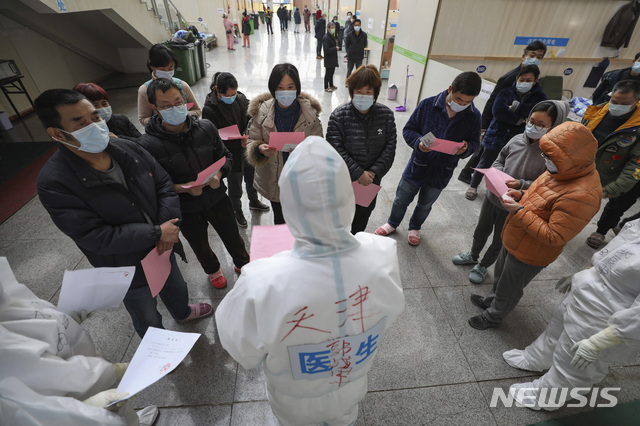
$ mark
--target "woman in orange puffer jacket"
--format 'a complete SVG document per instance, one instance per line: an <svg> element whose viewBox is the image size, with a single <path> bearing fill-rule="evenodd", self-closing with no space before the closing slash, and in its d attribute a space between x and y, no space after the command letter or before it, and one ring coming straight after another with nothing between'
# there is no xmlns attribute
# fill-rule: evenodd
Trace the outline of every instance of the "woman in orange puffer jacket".
<svg viewBox="0 0 640 426"><path fill-rule="evenodd" d="M564 246L582 230L599 210L602 197L602 187L594 163L598 142L584 125L573 122L567 122L558 126L542 137L539 143L546 161L547 170L535 180L527 191L510 190L507 194L514 200L503 200L503 205L510 213L505 223L502 233L503 248L496 263L493 288L487 296L471 295L471 302L485 310L482 314L471 318L468 324L477 329L496 328L518 303L523 294L524 287L545 267L554 261L562 252Z"/></svg>

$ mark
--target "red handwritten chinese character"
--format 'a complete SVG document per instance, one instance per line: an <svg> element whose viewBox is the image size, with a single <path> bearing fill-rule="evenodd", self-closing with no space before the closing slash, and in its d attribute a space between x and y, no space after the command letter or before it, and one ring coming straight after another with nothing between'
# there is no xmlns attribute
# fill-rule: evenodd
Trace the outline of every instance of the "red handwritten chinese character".
<svg viewBox="0 0 640 426"><path fill-rule="evenodd" d="M355 321L361 321L361 331L364 332L365 330L364 326L363 305L367 299L370 292L368 286L364 287L364 288L358 285L358 290L348 297L350 298L354 298L355 301L352 306L355 308L359 309L359 314L353 314L349 316L354 316L357 318L351 318Z"/></svg>
<svg viewBox="0 0 640 426"><path fill-rule="evenodd" d="M312 314L308 316L304 311L309 308L306 306L294 314L294 317L301 313L303 315L299 318L291 321L287 321L287 323L293 323L295 324L287 334L282 338L281 342L285 340L296 328L301 328L326 333L330 333L330 331L327 331L316 328L301 325L302 322L311 318L316 315Z"/></svg>

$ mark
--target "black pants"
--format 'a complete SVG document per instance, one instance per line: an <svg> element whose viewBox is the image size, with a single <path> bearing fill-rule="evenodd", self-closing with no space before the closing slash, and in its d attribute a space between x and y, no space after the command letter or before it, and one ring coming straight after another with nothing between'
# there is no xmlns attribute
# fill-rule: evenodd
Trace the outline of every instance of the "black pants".
<svg viewBox="0 0 640 426"><path fill-rule="evenodd" d="M473 168L477 167L477 165L484 150L484 146L480 145L479 149L470 157L462 171L460 173L458 179L463 180L469 182L474 171Z"/></svg>
<svg viewBox="0 0 640 426"><path fill-rule="evenodd" d="M322 50L322 41L321 39L317 39L317 56L321 56Z"/></svg>
<svg viewBox="0 0 640 426"><path fill-rule="evenodd" d="M285 221L282 210L282 206L280 202L278 202L270 201L272 208L274 216L274 224L276 225L285 223Z"/></svg>
<svg viewBox="0 0 640 426"><path fill-rule="evenodd" d="M334 86L333 79L333 78L335 71L335 67L327 67L326 70L324 80L324 88L326 89L330 88Z"/></svg>
<svg viewBox="0 0 640 426"><path fill-rule="evenodd" d="M482 153L479 158L476 167L482 169L486 168L490 168L497 158L502 148L494 149L484 148ZM478 171L474 171L470 183L470 187L474 188L478 187L484 175Z"/></svg>
<svg viewBox="0 0 640 426"><path fill-rule="evenodd" d="M189 213L183 213L183 219L181 225L181 231L193 250L205 273L210 274L217 272L220 268L219 260L210 247L207 230L210 223L218 234L228 252L231 256L236 267L240 268L249 262L249 255L246 251L244 241L240 235L232 206L229 197L225 194L223 198L209 210L203 212Z"/></svg>
<svg viewBox="0 0 640 426"><path fill-rule="evenodd" d="M368 207L364 207L356 204L356 208L354 216L351 227L351 233L355 235L358 232L364 231L368 223L370 216L376 205L377 195L376 196Z"/></svg>
<svg viewBox="0 0 640 426"><path fill-rule="evenodd" d="M268 35L269 34L273 34L272 21L268 21L266 22L267 28Z"/></svg>
<svg viewBox="0 0 640 426"><path fill-rule="evenodd" d="M349 77L355 67L356 69L362 65L363 59L364 58L361 58L353 60L349 58L348 57L347 72L347 77Z"/></svg>
<svg viewBox="0 0 640 426"><path fill-rule="evenodd" d="M597 232L604 235L618 224L623 214L636 203L637 200L640 196L640 181L628 192L617 197L610 199L605 207L601 216L597 224Z"/></svg>

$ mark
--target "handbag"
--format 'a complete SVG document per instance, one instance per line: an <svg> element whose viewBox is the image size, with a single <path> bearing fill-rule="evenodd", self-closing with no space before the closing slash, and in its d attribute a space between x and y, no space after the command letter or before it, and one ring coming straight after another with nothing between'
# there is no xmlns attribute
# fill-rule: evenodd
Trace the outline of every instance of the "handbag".
<svg viewBox="0 0 640 426"><path fill-rule="evenodd" d="M231 34L232 32L232 30L231 29L227 29L226 32L226 34Z"/></svg>

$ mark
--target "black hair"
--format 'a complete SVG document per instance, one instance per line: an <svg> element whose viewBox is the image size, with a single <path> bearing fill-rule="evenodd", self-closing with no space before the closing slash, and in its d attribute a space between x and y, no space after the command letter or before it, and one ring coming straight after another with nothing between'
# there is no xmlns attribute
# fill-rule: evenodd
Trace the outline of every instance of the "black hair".
<svg viewBox="0 0 640 426"><path fill-rule="evenodd" d="M464 72L460 74L453 80L452 85L452 93L459 92L465 95L470 96L477 96L480 92L482 85L482 80L478 73L470 71L468 72Z"/></svg>
<svg viewBox="0 0 640 426"><path fill-rule="evenodd" d="M150 48L149 53L149 58L147 63L147 67L150 73L153 72L152 67L163 67L167 65L172 62L174 63L174 67L178 68L178 60L174 52L170 48L165 45L161 44L155 44Z"/></svg>
<svg viewBox="0 0 640 426"><path fill-rule="evenodd" d="M285 75L289 75L295 83L296 87L297 96L299 96L301 92L301 85L298 71L296 67L292 64L288 63L282 63L274 66L270 75L268 82L268 87L271 94L275 97L275 92L279 84Z"/></svg>
<svg viewBox="0 0 640 426"><path fill-rule="evenodd" d="M84 95L76 91L67 89L51 89L44 92L36 98L34 103L36 114L46 129L47 128L52 127L62 129L61 117L56 107L60 105L74 105L81 101L87 99Z"/></svg>
<svg viewBox="0 0 640 426"><path fill-rule="evenodd" d="M149 85L147 89L147 94L148 100L150 104L155 105L156 103L156 91L159 90L163 93L165 93L172 88L174 88L179 91L180 91L179 87L172 81L167 79L159 78L152 81Z"/></svg>
<svg viewBox="0 0 640 426"><path fill-rule="evenodd" d="M211 86L210 84L210 90L216 90L217 86L217 92L222 93L226 93L228 89L238 89L238 84L237 80L231 73L225 72L218 72L213 75Z"/></svg>
<svg viewBox="0 0 640 426"><path fill-rule="evenodd" d="M542 101L535 105L531 111L530 115L536 112L545 112L551 117L552 121L552 128L557 118L558 114L558 110L556 106L553 102L549 101Z"/></svg>
<svg viewBox="0 0 640 426"><path fill-rule="evenodd" d="M543 56L546 54L547 48L545 44L541 41L540 40L536 40L531 43L524 49L524 53L525 55L530 51L543 50Z"/></svg>
<svg viewBox="0 0 640 426"><path fill-rule="evenodd" d="M633 92L634 98L640 99L640 83L636 80L626 79L628 80L622 80L617 82L613 87L612 94L616 92L625 93Z"/></svg>
<svg viewBox="0 0 640 426"><path fill-rule="evenodd" d="M356 18L353 22L354 27L357 22L361 24L361 20L358 18Z"/></svg>
<svg viewBox="0 0 640 426"><path fill-rule="evenodd" d="M351 14L352 16L352 12L350 10L349 12L348 10L347 15Z"/></svg>
<svg viewBox="0 0 640 426"><path fill-rule="evenodd" d="M634 60L634 62L638 61L638 60L640 57L640 52L639 52L635 55Z"/></svg>
<svg viewBox="0 0 640 426"><path fill-rule="evenodd" d="M537 80L540 74L539 66L535 65L525 65L527 66L522 66L522 67L519 71L516 78L518 78L522 75L526 74L531 73L533 74L535 79Z"/></svg>

